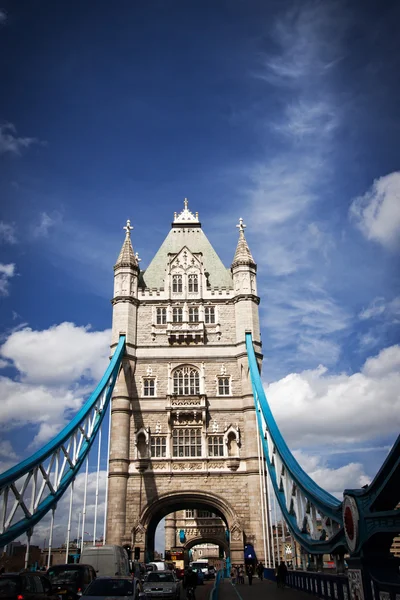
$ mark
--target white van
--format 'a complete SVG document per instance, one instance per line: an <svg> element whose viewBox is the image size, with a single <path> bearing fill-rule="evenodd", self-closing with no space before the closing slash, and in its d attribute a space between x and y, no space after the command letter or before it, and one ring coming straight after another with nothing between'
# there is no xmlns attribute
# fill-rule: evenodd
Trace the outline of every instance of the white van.
<svg viewBox="0 0 400 600"><path fill-rule="evenodd" d="M168 568L165 562L163 561L153 561L148 563L147 563L146 567L148 566L150 567L151 566L151 570L155 571L160 570L168 570ZM150 569L150 568L148 569L149 571Z"/></svg>
<svg viewBox="0 0 400 600"><path fill-rule="evenodd" d="M128 555L126 551L122 546L112 545L105 545L101 546L84 546L80 557L79 562L90 565L94 568L97 577L104 576L109 576L122 575L120 576L130 575Z"/></svg>

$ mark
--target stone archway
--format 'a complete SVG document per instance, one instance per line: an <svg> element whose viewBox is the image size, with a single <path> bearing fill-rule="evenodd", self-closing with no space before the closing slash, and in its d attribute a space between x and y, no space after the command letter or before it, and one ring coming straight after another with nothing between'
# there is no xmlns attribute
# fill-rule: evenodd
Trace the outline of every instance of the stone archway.
<svg viewBox="0 0 400 600"><path fill-rule="evenodd" d="M226 523L227 529L231 532L229 543L218 538L215 543L219 544L223 543L226 554L234 562L243 562L244 541L242 525L232 505L219 495L211 492L189 491L183 491L164 494L145 506L142 511L139 520L132 530L132 546L139 549L142 562L151 557L154 550L154 537L157 526L161 519L170 513L185 509L202 509L214 512Z"/></svg>
<svg viewBox="0 0 400 600"><path fill-rule="evenodd" d="M223 548L225 554L225 558L230 557L230 547L228 542L220 537L215 537L207 535L207 536L192 538L184 545L184 550L188 551L197 545L207 543L213 544Z"/></svg>

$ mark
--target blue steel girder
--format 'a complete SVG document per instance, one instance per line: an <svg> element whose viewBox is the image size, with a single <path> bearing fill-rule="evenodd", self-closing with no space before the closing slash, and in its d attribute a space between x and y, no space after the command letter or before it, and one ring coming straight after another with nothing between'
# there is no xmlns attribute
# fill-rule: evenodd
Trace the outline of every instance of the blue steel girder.
<svg viewBox="0 0 400 600"><path fill-rule="evenodd" d="M301 467L292 454L279 430L271 411L264 391L253 346L251 333L246 333L246 345L257 418L260 435L270 479L282 514L292 534L307 552L317 554L343 552L346 548L342 514L342 503L315 483Z"/></svg>
<svg viewBox="0 0 400 600"><path fill-rule="evenodd" d="M352 554L359 555L375 553L379 547L379 552L388 551L393 539L400 531L400 512L398 508L400 501L400 437L399 435L382 466L371 483L363 489L345 489L344 494L344 517L347 541Z"/></svg>
<svg viewBox="0 0 400 600"><path fill-rule="evenodd" d="M85 404L66 427L51 441L35 454L0 475L0 548L33 528L57 503L74 480L90 450L105 415L120 368L125 349L125 336L120 336L119 342L115 349L113 356L100 382Z"/></svg>

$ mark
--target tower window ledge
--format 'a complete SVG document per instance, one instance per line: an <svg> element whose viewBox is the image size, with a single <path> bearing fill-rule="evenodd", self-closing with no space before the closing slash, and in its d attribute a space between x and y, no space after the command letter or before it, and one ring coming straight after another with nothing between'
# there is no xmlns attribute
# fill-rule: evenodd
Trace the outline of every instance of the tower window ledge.
<svg viewBox="0 0 400 600"><path fill-rule="evenodd" d="M207 396L204 394L194 395L190 395L184 396L175 394L167 395L167 408L174 409L195 409L206 408L207 400Z"/></svg>

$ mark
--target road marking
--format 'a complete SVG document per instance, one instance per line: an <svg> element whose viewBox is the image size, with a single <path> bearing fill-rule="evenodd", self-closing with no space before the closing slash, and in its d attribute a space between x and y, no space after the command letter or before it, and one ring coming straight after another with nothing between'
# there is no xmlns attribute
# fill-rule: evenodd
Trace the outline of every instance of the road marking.
<svg viewBox="0 0 400 600"><path fill-rule="evenodd" d="M234 589L240 600L244 600L243 599L241 595L237 589L236 585L233 585L231 581L231 584Z"/></svg>

